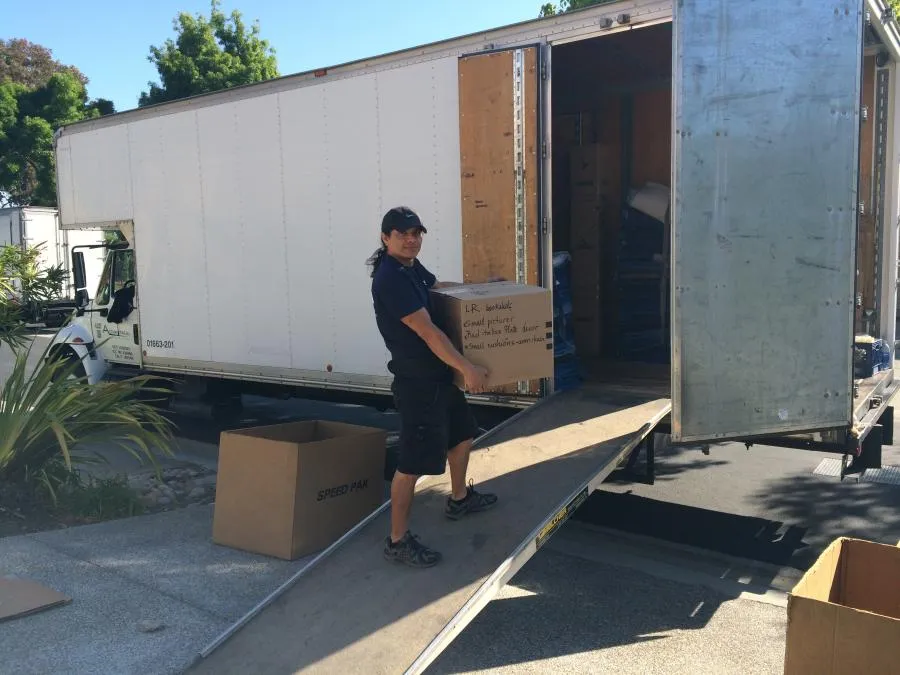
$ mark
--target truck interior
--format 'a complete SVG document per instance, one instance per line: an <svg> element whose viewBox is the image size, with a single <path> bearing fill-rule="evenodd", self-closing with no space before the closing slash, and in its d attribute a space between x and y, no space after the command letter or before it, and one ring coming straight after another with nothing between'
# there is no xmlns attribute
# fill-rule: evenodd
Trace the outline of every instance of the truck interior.
<svg viewBox="0 0 900 675"><path fill-rule="evenodd" d="M554 274L558 292L569 295L572 304L566 329L581 373L586 381L670 394L668 214L671 156L671 120L672 24L666 24L553 46L552 154Z"/></svg>

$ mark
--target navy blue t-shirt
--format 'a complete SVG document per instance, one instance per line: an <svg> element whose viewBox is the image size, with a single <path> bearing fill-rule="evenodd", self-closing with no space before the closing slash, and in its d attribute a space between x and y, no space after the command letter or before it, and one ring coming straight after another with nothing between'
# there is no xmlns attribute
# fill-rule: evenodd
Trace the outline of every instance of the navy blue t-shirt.
<svg viewBox="0 0 900 675"><path fill-rule="evenodd" d="M377 325L391 356L390 371L399 376L426 378L443 378L450 374L450 368L434 354L425 342L411 329L402 322L402 318L424 307L431 313L432 309L429 292L436 282L436 277L417 260L409 268L389 255L385 255L375 274L372 283L372 293Z"/></svg>

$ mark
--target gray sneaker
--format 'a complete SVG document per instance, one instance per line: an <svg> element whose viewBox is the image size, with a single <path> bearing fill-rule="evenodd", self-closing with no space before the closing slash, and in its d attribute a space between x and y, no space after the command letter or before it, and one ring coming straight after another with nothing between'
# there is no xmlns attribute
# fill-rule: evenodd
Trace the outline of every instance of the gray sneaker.
<svg viewBox="0 0 900 675"><path fill-rule="evenodd" d="M466 497L462 500L458 501L452 499L452 496L448 496L445 508L445 515L449 518L455 520L459 520L468 514L487 510L495 506L498 500L496 494L485 493L481 493L475 490L473 483L470 479Z"/></svg>
<svg viewBox="0 0 900 675"><path fill-rule="evenodd" d="M438 552L420 543L417 536L407 531L402 539L396 543L392 542L390 536L385 539L384 557L389 560L401 563L414 568L427 568L439 563L443 556Z"/></svg>

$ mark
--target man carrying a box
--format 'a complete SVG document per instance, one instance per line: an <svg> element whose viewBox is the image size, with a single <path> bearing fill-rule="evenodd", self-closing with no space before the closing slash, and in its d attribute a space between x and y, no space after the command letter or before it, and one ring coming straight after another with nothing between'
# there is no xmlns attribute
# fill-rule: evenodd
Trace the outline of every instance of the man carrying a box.
<svg viewBox="0 0 900 675"><path fill-rule="evenodd" d="M453 369L463 374L467 391L475 393L483 391L488 372L464 358L431 319L430 289L454 284L438 281L417 259L426 229L413 211L405 207L396 207L387 212L382 221L381 234L382 245L368 261L372 266L372 293L377 325L392 358L387 367L394 376L392 391L401 422L399 462L392 483L391 535L385 541L385 558L414 567L430 567L441 560L440 553L422 544L407 528L417 479L422 475L442 475L449 463L452 491L445 505L445 516L455 520L496 505L497 495L481 493L466 483L467 464L477 427L464 393L453 383Z"/></svg>

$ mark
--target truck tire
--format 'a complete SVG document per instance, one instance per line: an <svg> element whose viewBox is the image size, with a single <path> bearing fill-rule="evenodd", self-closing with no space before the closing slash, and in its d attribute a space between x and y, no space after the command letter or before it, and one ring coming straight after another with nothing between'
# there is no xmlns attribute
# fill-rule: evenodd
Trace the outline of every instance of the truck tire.
<svg viewBox="0 0 900 675"><path fill-rule="evenodd" d="M73 366L74 370L70 377L81 379L86 377L86 372L83 364L78 356L72 348L67 346L61 346L49 354L48 360L62 363L60 369L55 372L52 379L55 382L61 380L64 373L68 367ZM78 365L74 367L76 362Z"/></svg>

